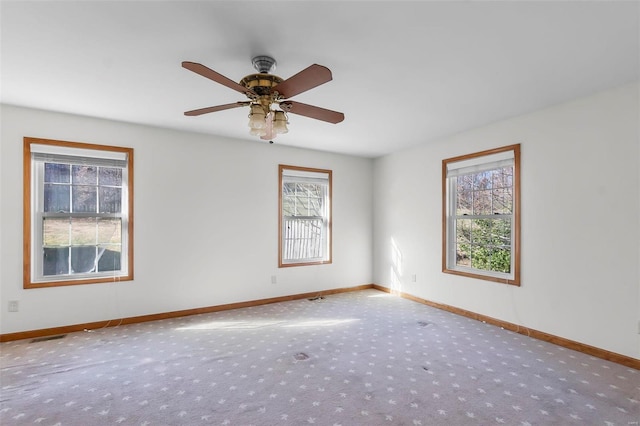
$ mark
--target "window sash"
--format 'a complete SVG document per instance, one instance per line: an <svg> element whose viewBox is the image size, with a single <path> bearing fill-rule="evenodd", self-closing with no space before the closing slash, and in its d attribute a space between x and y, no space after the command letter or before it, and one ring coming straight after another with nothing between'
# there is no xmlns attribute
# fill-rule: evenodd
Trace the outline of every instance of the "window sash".
<svg viewBox="0 0 640 426"><path fill-rule="evenodd" d="M325 217L321 216L284 216L283 221L283 249L282 258L283 262L291 263L306 262L316 262L325 259L327 236L327 222ZM314 233L314 226L317 230Z"/></svg>
<svg viewBox="0 0 640 426"><path fill-rule="evenodd" d="M326 181L306 182L289 180L283 181L281 190L282 192L282 198L283 216L290 212L291 217L310 216L315 216L312 214L302 214L305 213L319 213L315 215L323 217L327 215L327 210L328 200L327 202L328 185ZM309 184L313 185L313 192L305 191ZM285 188L292 184L294 184L294 189L288 188L285 193ZM284 208L285 204L287 208Z"/></svg>

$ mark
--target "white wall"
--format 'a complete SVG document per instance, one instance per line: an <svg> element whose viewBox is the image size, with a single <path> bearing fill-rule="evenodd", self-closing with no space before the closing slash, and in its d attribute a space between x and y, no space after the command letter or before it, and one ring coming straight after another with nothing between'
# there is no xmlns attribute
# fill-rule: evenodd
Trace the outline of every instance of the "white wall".
<svg viewBox="0 0 640 426"><path fill-rule="evenodd" d="M367 284L372 283L372 160L292 148L264 143L233 140L2 105L2 125L0 147L0 299L0 334L157 313ZM24 136L134 147L135 281L24 290L22 284L22 150ZM278 167L279 163L333 169L333 264L277 269ZM8 313L7 300L19 300L19 313ZM277 284L271 284L271 275L277 275Z"/></svg>
<svg viewBox="0 0 640 426"><path fill-rule="evenodd" d="M199 135L2 105L0 153L0 334L236 302L371 283L393 287L416 296L468 310L640 359L638 324L640 317L640 154L638 85L630 85L497 123L377 159L371 160L292 148ZM25 136L128 146L135 148L135 280L131 282L22 290L22 140ZM520 142L522 146L522 287L516 287L441 273L441 159ZM277 165L281 163L332 169L334 173L334 261L333 265L277 269ZM7 300L20 300L19 313L7 313ZM270 275L277 275L278 284L271 284Z"/></svg>
<svg viewBox="0 0 640 426"><path fill-rule="evenodd" d="M454 306L640 359L640 337L637 332L640 315L639 241L640 193L639 171L640 163L638 86L633 84L466 132L378 159L374 163L374 282L426 299ZM441 273L441 163L443 159L521 142L522 216L522 286L518 287Z"/></svg>

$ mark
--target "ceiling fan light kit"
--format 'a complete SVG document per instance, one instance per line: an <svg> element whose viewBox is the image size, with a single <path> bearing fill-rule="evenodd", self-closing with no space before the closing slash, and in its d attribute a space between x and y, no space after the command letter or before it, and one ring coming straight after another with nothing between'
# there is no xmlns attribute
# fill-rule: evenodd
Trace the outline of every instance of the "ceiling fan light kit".
<svg viewBox="0 0 640 426"><path fill-rule="evenodd" d="M252 104L250 107L251 111L249 115L249 121L248 125L252 130L254 129L258 130L266 127L266 115L261 105L257 104Z"/></svg>
<svg viewBox="0 0 640 426"><path fill-rule="evenodd" d="M247 75L238 83L200 64L186 61L182 62L182 66L187 69L244 94L250 101L245 101L193 110L183 113L188 116L196 116L208 113L244 106L250 106L248 127L251 135L259 136L264 140L270 140L279 134L288 133L288 119L287 112L335 124L344 120L344 114L326 109L289 100L289 98L332 80L331 70L323 66L314 64L285 80L270 73L275 69L276 61L271 57L262 55L252 58L252 64L259 73Z"/></svg>
<svg viewBox="0 0 640 426"><path fill-rule="evenodd" d="M287 124L288 124L287 117L284 111L274 111L273 124L273 131L277 134L281 134L288 133L288 129Z"/></svg>

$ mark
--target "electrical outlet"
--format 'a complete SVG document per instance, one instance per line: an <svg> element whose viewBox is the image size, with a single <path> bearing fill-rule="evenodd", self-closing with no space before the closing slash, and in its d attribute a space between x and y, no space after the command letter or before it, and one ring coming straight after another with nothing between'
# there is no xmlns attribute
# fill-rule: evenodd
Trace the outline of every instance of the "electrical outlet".
<svg viewBox="0 0 640 426"><path fill-rule="evenodd" d="M276 284L277 283L277 279L276 275L272 275L271 278L271 282L272 284Z"/></svg>
<svg viewBox="0 0 640 426"><path fill-rule="evenodd" d="M414 273L411 277L411 281L414 282L418 281L417 280L417 275L415 274Z"/></svg>
<svg viewBox="0 0 640 426"><path fill-rule="evenodd" d="M8 301L8 311L11 312L18 312L19 310L19 301L15 300L12 300Z"/></svg>

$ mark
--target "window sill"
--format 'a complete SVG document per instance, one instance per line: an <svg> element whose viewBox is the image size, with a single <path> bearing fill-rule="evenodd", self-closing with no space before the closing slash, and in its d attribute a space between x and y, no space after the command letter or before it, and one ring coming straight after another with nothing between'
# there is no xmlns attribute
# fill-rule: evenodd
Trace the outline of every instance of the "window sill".
<svg viewBox="0 0 640 426"><path fill-rule="evenodd" d="M442 272L444 273L472 278L488 281L517 286L520 286L520 280L518 275L512 278L506 277L501 277L471 272L453 269L443 268Z"/></svg>

